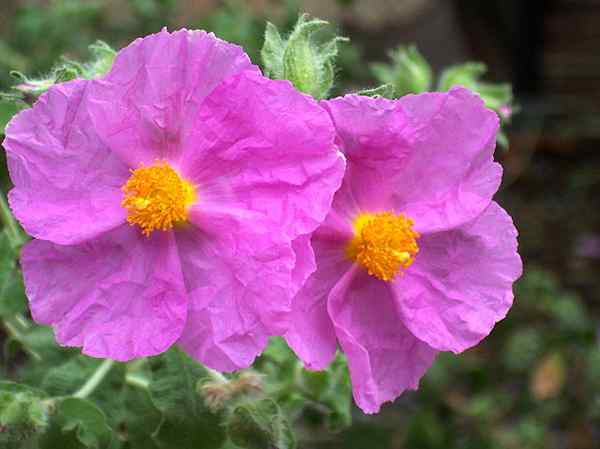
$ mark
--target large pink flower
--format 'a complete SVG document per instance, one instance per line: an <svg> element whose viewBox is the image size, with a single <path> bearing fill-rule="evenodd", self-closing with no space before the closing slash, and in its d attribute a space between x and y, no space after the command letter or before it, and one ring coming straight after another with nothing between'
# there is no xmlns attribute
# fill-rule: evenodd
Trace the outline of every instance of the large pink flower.
<svg viewBox="0 0 600 449"><path fill-rule="evenodd" d="M13 188L8 199L16 218L35 239L24 247L21 261L32 314L36 321L54 326L57 341L64 345L82 347L85 354L123 360L160 353L176 342L197 359L216 369L231 370L249 365L265 345L269 335L285 333L293 295L315 268L308 236L324 219L344 173L344 160L334 147L334 129L327 113L308 97L295 91L289 82L265 79L240 48L204 32L183 30L171 34L166 31L137 40L120 52L109 75L94 81L77 80L54 87L31 108L19 114L7 127L5 145Z"/></svg>
<svg viewBox="0 0 600 449"><path fill-rule="evenodd" d="M501 181L501 167L492 160L498 124L497 115L484 107L482 100L462 87L448 92L408 96L396 101L350 96L323 102L337 129L337 142L347 158L347 169L342 186L335 196L331 212L311 238L318 267L294 300L294 324L287 336L288 342L309 368L322 369L331 361L338 343L347 355L356 403L366 412L377 412L382 403L394 399L406 389L416 389L419 381L439 351L460 352L477 344L509 310L513 299L512 284L521 274L521 261L517 252L517 232L509 216L491 199Z"/></svg>

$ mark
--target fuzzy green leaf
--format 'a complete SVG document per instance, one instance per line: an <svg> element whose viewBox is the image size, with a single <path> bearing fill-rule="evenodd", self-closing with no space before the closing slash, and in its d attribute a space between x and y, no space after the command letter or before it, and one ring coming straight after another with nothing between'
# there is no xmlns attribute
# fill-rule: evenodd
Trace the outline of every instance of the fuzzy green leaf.
<svg viewBox="0 0 600 449"><path fill-rule="evenodd" d="M16 257L7 233L3 231L0 234L0 317L9 317L26 310L26 303L25 296L21 274L16 265Z"/></svg>
<svg viewBox="0 0 600 449"><path fill-rule="evenodd" d="M265 75L274 79L283 79L284 75L283 64L283 60L285 49L285 44L277 28L274 24L267 22L265 31L264 44L261 53L262 60L265 71Z"/></svg>
<svg viewBox="0 0 600 449"><path fill-rule="evenodd" d="M226 439L225 432L221 424L221 416L209 411L200 395L196 391L197 382L208 377L206 369L177 348L173 348L153 361L155 363L154 378L150 385L150 394L153 402L157 409L163 413L164 418L156 435L156 439L161 448L174 448L214 449L220 447Z"/></svg>
<svg viewBox="0 0 600 449"><path fill-rule="evenodd" d="M227 430L232 442L239 447L245 449L264 449L268 448L287 449L292 449L296 447L295 437L287 420L277 404L268 398L258 401L241 404L234 408L228 420Z"/></svg>
<svg viewBox="0 0 600 449"><path fill-rule="evenodd" d="M108 448L113 438L112 429L108 426L105 414L93 403L85 399L70 397L56 402L56 409L51 420L50 427L46 433L40 437L39 445L41 449L72 448L86 448L101 449Z"/></svg>

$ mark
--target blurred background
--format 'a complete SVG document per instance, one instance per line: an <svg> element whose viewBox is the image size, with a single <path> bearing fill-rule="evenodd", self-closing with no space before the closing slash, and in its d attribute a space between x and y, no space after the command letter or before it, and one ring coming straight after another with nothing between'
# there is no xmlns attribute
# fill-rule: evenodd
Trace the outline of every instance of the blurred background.
<svg viewBox="0 0 600 449"><path fill-rule="evenodd" d="M8 72L15 69L33 76L47 72L61 55L84 60L88 55L87 47L99 38L118 49L135 38L163 28L204 28L227 40L242 44L257 64L266 20L276 23L282 30L290 30L300 11L331 21L334 31L351 39L351 44L342 44L337 66L336 94L380 85L371 63L389 62L389 52L399 46L414 43L436 72L456 62L479 61L488 65L487 82L512 82L518 111L507 130L509 147L497 150L497 158L505 167L505 180L498 199L512 215L520 231L520 245L526 272L516 287L516 301L507 319L497 325L491 336L479 346L459 356L441 355L423 381L420 391L407 393L376 416L366 416L355 409L352 426L337 432L310 432L310 418L305 421L301 449L454 449L547 448L594 449L600 447L600 133L600 1L596 0L279 0L218 1L214 0L2 0L0 7L0 92L14 83ZM5 193L9 187L4 160L0 160L0 182ZM0 118L14 113L0 103Z"/></svg>

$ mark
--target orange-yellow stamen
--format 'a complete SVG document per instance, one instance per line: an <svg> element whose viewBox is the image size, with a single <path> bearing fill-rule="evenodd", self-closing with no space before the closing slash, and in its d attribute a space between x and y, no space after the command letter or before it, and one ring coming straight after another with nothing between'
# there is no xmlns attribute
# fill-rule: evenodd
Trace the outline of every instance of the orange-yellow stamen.
<svg viewBox="0 0 600 449"><path fill-rule="evenodd" d="M144 235L149 236L154 230L169 230L176 224L185 222L187 218L187 211L192 204L196 202L196 191L194 186L184 179L170 166L165 162L158 162L151 166L143 166L131 171L131 176L122 188L125 196L121 204L128 212L127 221L132 225L136 225L141 228Z"/></svg>
<svg viewBox="0 0 600 449"><path fill-rule="evenodd" d="M413 228L414 222L402 214L398 215L388 212L372 214L368 213L360 214L353 223L354 237L347 246L347 256L367 269L369 274L385 281L390 281L404 269L409 268L419 250L416 240L421 236Z"/></svg>

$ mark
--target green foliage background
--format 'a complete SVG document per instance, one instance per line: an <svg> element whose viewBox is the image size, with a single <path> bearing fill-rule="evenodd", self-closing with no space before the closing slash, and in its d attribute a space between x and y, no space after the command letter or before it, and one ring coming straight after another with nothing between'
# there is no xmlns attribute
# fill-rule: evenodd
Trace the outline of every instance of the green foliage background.
<svg viewBox="0 0 600 449"><path fill-rule="evenodd" d="M576 162L559 168L546 160L534 160L517 181L500 192L500 201L508 207L521 231L521 248L525 261L525 274L517 286L515 306L484 343L460 356L441 354L417 392L409 392L375 416L367 416L352 408L346 367L341 355L326 373L306 373L281 341L275 339L253 369L223 379L196 363L176 348L158 357L127 364L116 364L93 392L80 395L82 387L104 362L56 346L50 329L33 324L28 316L17 260L18 246L24 237L18 228L5 226L0 233L0 448L243 448L368 449L411 449L596 448L600 432L600 349L598 345L598 304L589 299L597 295L597 261L578 254L576 244L599 221L598 212L579 215L595 197L591 189L599 182L592 169ZM117 48L138 37L181 22L176 0L130 0L119 2L121 10L111 1L48 0L3 2L0 36L0 91L7 91L15 81L9 74L12 69L35 76L47 75L62 55L81 61L90 58L88 47L100 38ZM388 96L435 87L434 75L415 48L391 49L390 61L375 61L369 72L359 45L342 43L337 61L335 94L385 84L393 86L375 92ZM285 36L297 18L297 1L278 1L278 13L271 18L253 14L242 2L225 2L204 17L187 18L186 27L209 29L225 39L242 44L255 62L259 63L266 20L273 22ZM482 65L470 64L443 72L436 86L442 90L452 76L491 96L492 108L511 100L510 87L481 83ZM0 101L0 125L16 112L14 103ZM4 162L0 160L0 183L4 196L10 187ZM360 44L360 36L349 36Z"/></svg>

